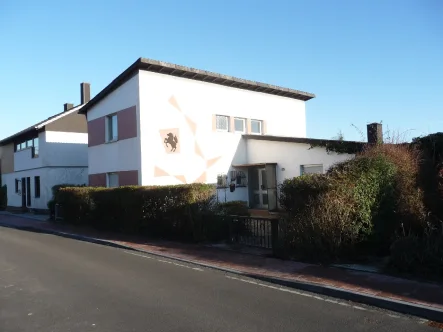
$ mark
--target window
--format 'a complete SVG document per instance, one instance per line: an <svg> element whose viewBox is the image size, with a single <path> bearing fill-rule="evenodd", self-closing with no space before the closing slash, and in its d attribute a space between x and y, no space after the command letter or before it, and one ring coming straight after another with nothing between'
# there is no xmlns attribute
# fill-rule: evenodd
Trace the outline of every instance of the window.
<svg viewBox="0 0 443 332"><path fill-rule="evenodd" d="M34 176L34 184L35 198L39 198L40 196L40 176L36 176L35 178Z"/></svg>
<svg viewBox="0 0 443 332"><path fill-rule="evenodd" d="M235 118L234 120L234 124L235 132L240 133L244 133L245 131L245 119L239 118Z"/></svg>
<svg viewBox="0 0 443 332"><path fill-rule="evenodd" d="M108 188L117 187L119 186L119 180L118 173L108 173L107 176L107 186Z"/></svg>
<svg viewBox="0 0 443 332"><path fill-rule="evenodd" d="M251 120L251 133L254 134L262 134L262 121L258 120Z"/></svg>
<svg viewBox="0 0 443 332"><path fill-rule="evenodd" d="M16 144L16 151L20 151L21 149L21 145L20 144Z"/></svg>
<svg viewBox="0 0 443 332"><path fill-rule="evenodd" d="M26 148L26 142L22 142L20 147L21 149L22 150Z"/></svg>
<svg viewBox="0 0 443 332"><path fill-rule="evenodd" d="M107 141L116 141L118 138L118 129L117 116L115 113L114 115L108 116L107 119Z"/></svg>
<svg viewBox="0 0 443 332"><path fill-rule="evenodd" d="M308 174L323 174L323 165L321 164L317 164L319 165L302 165L301 168L301 175Z"/></svg>
<svg viewBox="0 0 443 332"><path fill-rule="evenodd" d="M217 176L217 188L226 188L227 186L227 175L225 174L220 174L218 175Z"/></svg>
<svg viewBox="0 0 443 332"><path fill-rule="evenodd" d="M18 193L19 189L19 180L17 179L15 179L15 193Z"/></svg>
<svg viewBox="0 0 443 332"><path fill-rule="evenodd" d="M229 119L227 116L217 115L216 116L216 129L220 131L228 131L229 129Z"/></svg>
<svg viewBox="0 0 443 332"><path fill-rule="evenodd" d="M34 138L33 143L33 155L32 153L33 158L37 158L39 155L39 138Z"/></svg>

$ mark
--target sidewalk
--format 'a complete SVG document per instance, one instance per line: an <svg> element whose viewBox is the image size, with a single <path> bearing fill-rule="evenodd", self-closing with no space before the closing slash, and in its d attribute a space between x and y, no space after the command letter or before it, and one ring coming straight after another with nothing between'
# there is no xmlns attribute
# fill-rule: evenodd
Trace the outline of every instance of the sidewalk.
<svg viewBox="0 0 443 332"><path fill-rule="evenodd" d="M436 321L443 322L443 284L435 284L403 279L379 274L341 269L259 256L218 249L201 245L147 240L143 238L104 232L99 232L92 229L43 221L5 213L0 213L0 226L35 230L102 244L133 249L235 273L291 287L358 302L417 316Z"/></svg>

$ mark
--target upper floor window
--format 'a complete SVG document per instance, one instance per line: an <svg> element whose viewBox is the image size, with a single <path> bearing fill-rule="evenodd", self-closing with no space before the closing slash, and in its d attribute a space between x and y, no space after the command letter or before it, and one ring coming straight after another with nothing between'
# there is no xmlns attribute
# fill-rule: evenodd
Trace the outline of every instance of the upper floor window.
<svg viewBox="0 0 443 332"><path fill-rule="evenodd" d="M23 141L19 143L16 143L15 148L15 152L20 151L26 149L32 149L32 158L37 158L39 155L39 138L37 137L35 138Z"/></svg>
<svg viewBox="0 0 443 332"><path fill-rule="evenodd" d="M234 121L234 126L235 132L240 133L245 133L245 119L241 118L235 118Z"/></svg>
<svg viewBox="0 0 443 332"><path fill-rule="evenodd" d="M33 139L33 158L37 158L39 155L39 139L38 137Z"/></svg>
<svg viewBox="0 0 443 332"><path fill-rule="evenodd" d="M107 116L106 120L107 122L107 134L106 138L108 142L118 140L118 128L117 115L115 114L113 115Z"/></svg>
<svg viewBox="0 0 443 332"><path fill-rule="evenodd" d="M216 115L216 129L219 131L228 131L229 129L229 117L227 116L220 115Z"/></svg>
<svg viewBox="0 0 443 332"><path fill-rule="evenodd" d="M251 133L253 134L257 134L261 135L262 133L262 121L260 120L251 120Z"/></svg>

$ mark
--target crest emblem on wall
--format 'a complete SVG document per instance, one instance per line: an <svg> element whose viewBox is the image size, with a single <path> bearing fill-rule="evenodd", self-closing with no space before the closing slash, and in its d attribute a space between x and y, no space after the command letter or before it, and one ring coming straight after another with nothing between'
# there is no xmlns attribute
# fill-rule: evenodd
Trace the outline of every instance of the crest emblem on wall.
<svg viewBox="0 0 443 332"><path fill-rule="evenodd" d="M179 131L178 127L173 129L168 129L160 130L160 134L165 150L166 153L179 153L180 151L179 138Z"/></svg>

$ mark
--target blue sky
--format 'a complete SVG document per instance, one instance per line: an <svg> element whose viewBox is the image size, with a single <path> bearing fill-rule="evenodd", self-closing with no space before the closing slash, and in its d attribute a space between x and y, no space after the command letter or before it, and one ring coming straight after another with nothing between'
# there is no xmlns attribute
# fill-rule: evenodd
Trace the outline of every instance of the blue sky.
<svg viewBox="0 0 443 332"><path fill-rule="evenodd" d="M347 140L360 140L368 122L383 121L384 129L401 133L406 139L443 130L443 0L335 0L299 0L247 1L238 0L174 1L112 1L42 1L2 0L0 4L0 138L5 137L61 111L65 102L79 103L79 82L90 82L93 96L140 56L315 93L317 97L307 103L307 137L332 138L341 130Z"/></svg>

